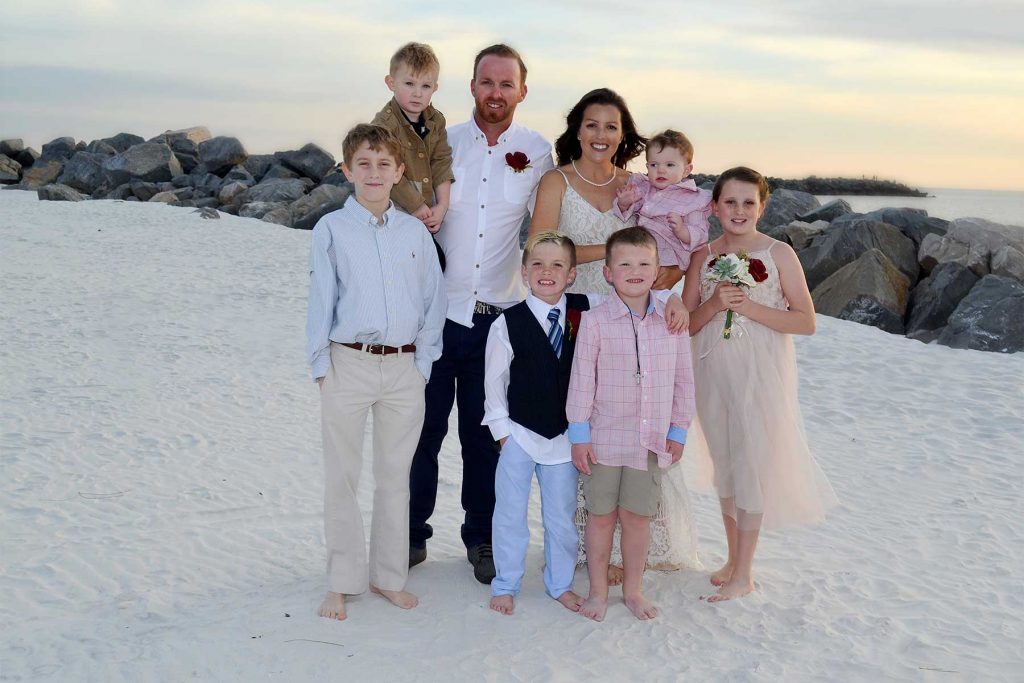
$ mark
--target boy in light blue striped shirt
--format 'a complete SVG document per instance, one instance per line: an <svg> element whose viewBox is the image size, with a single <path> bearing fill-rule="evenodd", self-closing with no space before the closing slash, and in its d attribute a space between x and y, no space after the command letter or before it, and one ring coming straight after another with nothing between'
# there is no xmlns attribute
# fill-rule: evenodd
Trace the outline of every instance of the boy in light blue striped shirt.
<svg viewBox="0 0 1024 683"><path fill-rule="evenodd" d="M415 608L418 598L405 590L408 568L409 471L424 419L424 388L434 361L441 355L441 339L447 308L444 286L432 239L421 221L396 210L389 197L393 185L403 176L401 145L391 132L376 126L361 123L348 132L343 143L343 170L356 192L342 209L325 215L314 227L311 244L307 347L312 373L320 388L325 475L325 536L328 549L328 591L318 614L343 621L347 616L344 596L371 590L403 609ZM357 496L367 412L373 410L373 459L374 489L369 560Z"/></svg>

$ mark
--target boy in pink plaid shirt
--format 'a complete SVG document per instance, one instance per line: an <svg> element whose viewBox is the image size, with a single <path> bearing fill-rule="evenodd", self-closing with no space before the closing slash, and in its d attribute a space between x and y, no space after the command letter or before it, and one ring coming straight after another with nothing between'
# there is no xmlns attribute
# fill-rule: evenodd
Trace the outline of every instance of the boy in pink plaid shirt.
<svg viewBox="0 0 1024 683"><path fill-rule="evenodd" d="M708 219L711 214L711 192L698 188L693 180L687 178L692 170L693 146L684 134L670 129L651 138L646 149L648 175L632 173L629 182L617 192L615 212L625 222L638 214L638 224L651 232L657 242L660 266L677 266L684 274L689 265L691 254L707 243L709 230Z"/></svg>
<svg viewBox="0 0 1024 683"><path fill-rule="evenodd" d="M578 611L597 622L604 619L608 598L608 565L616 521L622 525L623 595L625 604L639 620L653 619L659 611L642 594L642 581L650 538L650 517L655 514L660 496L661 472L681 458L688 428L695 411L693 379L689 340L686 335L672 335L666 327L663 305L650 295L658 270L658 251L655 239L645 228L633 227L614 232L606 244L605 276L616 290L607 300L583 315L576 347L566 407L573 462L582 473L588 518L584 536L590 582L590 595Z"/></svg>

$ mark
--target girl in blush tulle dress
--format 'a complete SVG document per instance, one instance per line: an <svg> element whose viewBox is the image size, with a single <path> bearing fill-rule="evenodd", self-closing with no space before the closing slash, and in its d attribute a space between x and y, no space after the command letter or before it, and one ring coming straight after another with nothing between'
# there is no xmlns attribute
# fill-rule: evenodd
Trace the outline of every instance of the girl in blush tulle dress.
<svg viewBox="0 0 1024 683"><path fill-rule="evenodd" d="M813 334L816 325L813 305L798 258L790 246L758 232L756 225L764 210L769 186L758 172L740 166L722 173L713 191L713 208L724 234L694 255L682 298L690 311L697 412L710 454L728 543L727 563L710 577L719 590L708 599L713 602L742 596L754 590L752 562L760 530L820 521L826 510L837 502L834 492L808 449L797 397L797 376L792 334ZM729 253L748 256L762 281L750 288L714 281L708 264ZM729 309L733 311L730 338L723 336Z"/></svg>

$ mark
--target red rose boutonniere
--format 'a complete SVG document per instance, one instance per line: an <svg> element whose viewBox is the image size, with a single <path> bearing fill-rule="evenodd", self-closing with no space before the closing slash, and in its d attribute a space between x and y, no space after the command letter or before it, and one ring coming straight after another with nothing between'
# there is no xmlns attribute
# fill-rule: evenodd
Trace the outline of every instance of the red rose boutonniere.
<svg viewBox="0 0 1024 683"><path fill-rule="evenodd" d="M523 173L527 169L532 167L530 160L525 153L517 151L508 153L505 156L506 164L516 173Z"/></svg>
<svg viewBox="0 0 1024 683"><path fill-rule="evenodd" d="M581 319L581 310L571 308L567 310L566 319L566 335L568 339L573 339L575 338L579 328Z"/></svg>

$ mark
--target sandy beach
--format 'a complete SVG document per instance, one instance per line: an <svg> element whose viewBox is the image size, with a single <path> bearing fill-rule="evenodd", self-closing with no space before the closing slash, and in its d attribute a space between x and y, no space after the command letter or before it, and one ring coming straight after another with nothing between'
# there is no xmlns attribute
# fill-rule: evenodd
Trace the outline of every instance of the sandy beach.
<svg viewBox="0 0 1024 683"><path fill-rule="evenodd" d="M446 440L429 560L411 572L408 589L420 595L420 608L404 613L370 593L350 601L350 620L334 623L315 616L325 588L318 397L303 355L310 233L231 216L205 221L191 209L131 202L39 202L32 192L2 191L0 200L0 680L5 681L707 681L1023 680L1024 674L1024 357L927 345L857 324L819 316L816 336L797 339L801 397L811 447L843 502L821 526L763 534L755 565L757 593L741 600L710 606L699 598L712 592L706 572L647 573L644 587L663 613L650 623L632 619L615 590L605 623L593 623L562 608L542 593L539 505L533 506L527 578L513 618L488 610L489 589L474 580L458 534L460 464L455 437ZM693 494L702 561L711 570L726 553L716 499L708 490ZM373 477L365 466L359 500L369 510ZM577 591L586 591L586 572L577 571Z"/></svg>

